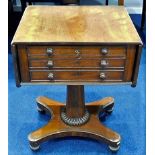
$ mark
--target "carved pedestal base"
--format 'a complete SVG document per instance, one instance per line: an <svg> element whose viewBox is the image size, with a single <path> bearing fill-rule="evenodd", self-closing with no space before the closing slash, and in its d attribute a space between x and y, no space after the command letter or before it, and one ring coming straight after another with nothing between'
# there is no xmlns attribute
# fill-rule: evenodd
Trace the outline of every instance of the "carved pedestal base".
<svg viewBox="0 0 155 155"><path fill-rule="evenodd" d="M48 124L41 128L29 134L28 139L30 143L30 146L32 150L37 150L42 142L49 140L49 139L61 137L70 136L90 137L91 138L102 141L107 144L112 151L117 151L119 148L121 138L120 135L113 131L107 128L103 125L101 123L99 119L100 115L101 117L103 113L109 114L112 112L114 103L114 99L110 97L108 97L99 101L93 102L90 103L86 105L86 108L90 114L89 119L85 124L78 126L72 126L68 125L62 121L61 116L61 112L65 105L56 101L50 99L45 97L39 97L38 99L37 97L38 110L41 112L45 112L50 114L51 115L51 119L48 123Z"/></svg>
<svg viewBox="0 0 155 155"><path fill-rule="evenodd" d="M89 119L90 114L89 114L88 110L85 110L85 112L83 116L84 117L75 118L71 118L67 116L65 108L61 110L61 117L62 121L65 121L63 122L71 126L77 126L85 124Z"/></svg>

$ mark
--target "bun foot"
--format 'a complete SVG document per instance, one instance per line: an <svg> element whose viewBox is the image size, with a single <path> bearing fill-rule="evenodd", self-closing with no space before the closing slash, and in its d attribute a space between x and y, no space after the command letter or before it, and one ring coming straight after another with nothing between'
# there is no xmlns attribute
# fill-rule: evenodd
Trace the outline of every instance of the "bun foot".
<svg viewBox="0 0 155 155"><path fill-rule="evenodd" d="M131 87L135 88L136 86L136 84L132 84Z"/></svg>
<svg viewBox="0 0 155 155"><path fill-rule="evenodd" d="M120 146L121 145L119 145L115 147L109 145L109 149L114 152L117 152L119 150Z"/></svg>
<svg viewBox="0 0 155 155"><path fill-rule="evenodd" d="M108 106L104 108L103 106L105 113L107 113L108 115L112 114L112 113L114 109L114 102L112 103Z"/></svg>
<svg viewBox="0 0 155 155"><path fill-rule="evenodd" d="M41 145L38 145L34 146L30 144L29 147L30 145L31 150L35 151L39 150L40 146Z"/></svg>
<svg viewBox="0 0 155 155"><path fill-rule="evenodd" d="M42 109L37 106L37 111L42 114L43 114L47 113Z"/></svg>

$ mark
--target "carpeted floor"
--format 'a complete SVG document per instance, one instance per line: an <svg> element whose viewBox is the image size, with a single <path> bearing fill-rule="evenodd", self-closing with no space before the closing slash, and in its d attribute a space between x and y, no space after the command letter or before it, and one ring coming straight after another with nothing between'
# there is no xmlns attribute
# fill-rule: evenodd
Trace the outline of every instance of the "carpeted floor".
<svg viewBox="0 0 155 155"><path fill-rule="evenodd" d="M110 152L108 148L105 144L94 141L90 139L74 138L68 137L70 138L57 139L46 142L41 145L41 149L36 152L30 151L27 136L31 131L38 129L49 121L49 116L39 114L36 109L35 98L41 95L49 97L62 102L65 102L66 92L66 86L28 86L16 88L15 84L13 68L12 57L10 53L8 59L9 67L9 121L9 155L71 155L86 155L88 154L93 155L97 155L101 154L110 155L115 153ZM120 155L145 155L145 89L145 82L146 78L145 74L146 70L145 66L146 64L146 50L144 45L140 66L140 70L139 74L137 87L133 88L128 85L110 86L86 86L85 88L86 102L89 102L97 100L107 96L113 96L115 99L115 108L113 113L102 123L118 132L122 136L121 149L115 154ZM131 15L132 18L137 28L139 27L141 17L138 15ZM145 30L141 35L145 44Z"/></svg>

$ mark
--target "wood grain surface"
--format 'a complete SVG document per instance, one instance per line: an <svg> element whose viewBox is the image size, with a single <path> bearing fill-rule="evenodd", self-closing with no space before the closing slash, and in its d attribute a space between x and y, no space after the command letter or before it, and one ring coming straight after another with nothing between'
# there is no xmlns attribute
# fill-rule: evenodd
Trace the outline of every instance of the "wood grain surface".
<svg viewBox="0 0 155 155"><path fill-rule="evenodd" d="M97 55L102 56L125 56L126 48L126 46L114 46L110 45L112 46L27 46L27 50L30 55L41 54L39 55L47 54L47 50L48 48L52 49L53 53L54 54L51 54L52 57L56 55L60 57L64 57L66 54L68 58L69 56L70 55L77 55L77 52L75 51L78 51L80 55L86 55L86 57L90 57L89 56L93 57ZM101 50L103 49L107 49L107 51L108 51L106 55L102 54Z"/></svg>
<svg viewBox="0 0 155 155"><path fill-rule="evenodd" d="M67 68L81 68L81 71L84 67L84 69L87 68L93 69L94 68L100 68L98 69L103 68L101 69L110 68L122 68L120 69L124 68L125 60L123 59L83 59L79 60L69 59L62 59L53 60L48 60L51 61L53 62L53 66L52 67L48 67L48 62L49 61L45 59L41 60L35 60L29 61L30 70L31 69L58 69L62 68L60 69ZM107 64L107 65L103 67L101 65L101 61L103 61L104 60Z"/></svg>
<svg viewBox="0 0 155 155"><path fill-rule="evenodd" d="M80 81L78 82L85 81L96 81L100 82L109 81L123 81L123 74L124 72L120 70L104 71L97 71L99 70L91 71L93 70L87 71L76 71L78 70L73 71L67 70L69 71L64 70L66 71L59 70L61 71L55 70L51 71L31 71L30 73L31 77L30 77L32 81L47 81L51 82L58 81L56 82L69 81ZM105 79L101 79L100 76L101 73L104 73L106 77ZM51 72L54 76L53 79L49 79L48 76Z"/></svg>
<svg viewBox="0 0 155 155"><path fill-rule="evenodd" d="M12 42L12 44L18 43L37 44L41 43L44 44L50 43L57 44L66 44L71 43L73 44L84 43L90 44L95 43L99 44L102 43L109 43L107 44L114 43L114 44L121 43L127 43L142 44L141 40L126 10L123 6L30 6L26 8L23 16Z"/></svg>
<svg viewBox="0 0 155 155"><path fill-rule="evenodd" d="M121 139L120 135L117 133L106 127L100 122L99 117L99 113L101 109L104 111L104 107L108 106L112 105L110 104L115 100L111 97L108 97L98 101L92 102L86 105L86 107L90 114L91 114L88 122L87 123L80 126L70 126L64 123L61 118L60 116L61 110L65 105L64 104L45 97L38 97L37 99L38 107L41 109L46 111L51 114L52 118L46 125L39 129L29 134L28 138L31 146L37 146L41 144L42 142L55 138L57 138L69 136L75 136L86 137L90 138L104 142L109 145L114 147L119 146ZM83 90L80 90L80 86L78 86L78 88L82 93L83 95ZM73 98L69 98L73 101L75 99ZM69 89L71 89L72 86L71 85ZM82 99L81 103L82 101L83 103L83 97ZM80 95L82 94L78 94L78 96ZM72 91L76 92L75 90Z"/></svg>

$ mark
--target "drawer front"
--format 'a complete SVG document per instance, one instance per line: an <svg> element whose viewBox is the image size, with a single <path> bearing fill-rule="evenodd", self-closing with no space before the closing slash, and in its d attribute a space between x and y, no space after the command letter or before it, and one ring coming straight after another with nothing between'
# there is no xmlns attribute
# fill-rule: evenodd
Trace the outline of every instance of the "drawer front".
<svg viewBox="0 0 155 155"><path fill-rule="evenodd" d="M108 54L106 50L104 52L107 54L102 54L101 49L103 49L103 46L79 46L81 47L75 46L53 46L37 46L27 46L20 45L18 48L19 65L21 82L25 83L36 82L46 82L50 84L52 82L70 82L74 84L74 82L82 82L84 84L90 81L98 83L111 82L117 83L118 82L131 82L132 80L135 60L136 50L136 46L132 45L128 46L107 46ZM56 55L55 53L54 56L47 54L47 48L51 47L55 50L59 49ZM76 48L80 50L80 54L75 52ZM69 52L66 54L66 48ZM65 50L60 51L60 49L65 49Z"/></svg>
<svg viewBox="0 0 155 155"><path fill-rule="evenodd" d="M99 57L125 57L126 55L126 48L122 46L114 46L110 47L106 46L104 47L96 46L98 47L92 46L88 47L76 46L59 46L61 47L53 46L29 46L31 47L27 47L27 49L28 53L31 58L62 58L60 57L69 58L79 58L77 59L83 58L87 58L92 57L90 58Z"/></svg>
<svg viewBox="0 0 155 155"><path fill-rule="evenodd" d="M45 69L52 68L82 68L80 67L85 68L124 68L125 62L125 60L123 59L79 59L54 59L56 60L50 59L44 59L42 60L30 60L29 63L29 67L32 69L41 68Z"/></svg>
<svg viewBox="0 0 155 155"><path fill-rule="evenodd" d="M102 82L107 81L121 81L123 80L123 76L124 72L122 71L31 71L31 81L64 81L98 81Z"/></svg>
<svg viewBox="0 0 155 155"><path fill-rule="evenodd" d="M112 47L104 46L106 47L88 47L82 48L80 49L83 56L94 57L94 56L107 57L125 57L126 55L126 48L124 47L118 46L120 47L114 46L115 47L110 46Z"/></svg>

